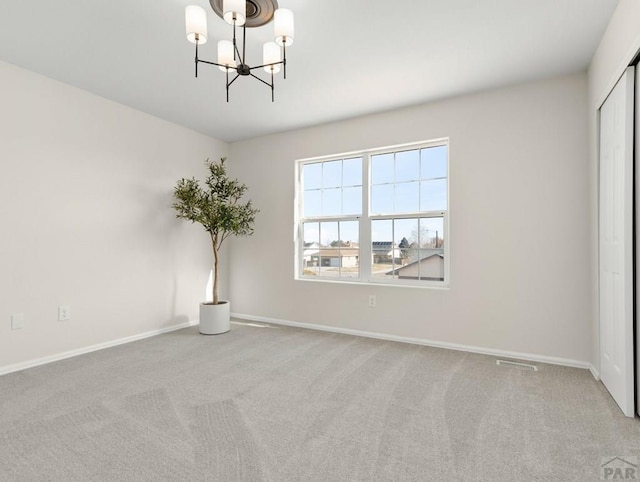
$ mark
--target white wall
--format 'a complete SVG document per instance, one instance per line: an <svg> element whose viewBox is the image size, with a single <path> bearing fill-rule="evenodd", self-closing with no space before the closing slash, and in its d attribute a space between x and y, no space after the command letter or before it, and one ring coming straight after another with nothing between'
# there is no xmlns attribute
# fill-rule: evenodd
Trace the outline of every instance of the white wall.
<svg viewBox="0 0 640 482"><path fill-rule="evenodd" d="M599 361L598 253L598 140L597 117L598 110L626 68L640 49L640 2L636 0L621 0L594 55L588 71L588 84L589 156L590 216L591 228L590 232L591 246L591 282L592 338L592 364L599 369Z"/></svg>
<svg viewBox="0 0 640 482"><path fill-rule="evenodd" d="M154 330L197 319L198 303L203 300L211 258L209 242L203 229L176 219L171 207L173 186L179 177L205 176L204 160L208 157L216 158L226 153L227 144L5 63L0 63L0 218L2 225L0 240L0 372L3 367ZM10 314L25 313L25 328L13 332L10 328ZM59 304L71 305L72 321L57 322L57 308Z"/></svg>
<svg viewBox="0 0 640 482"><path fill-rule="evenodd" d="M583 363L590 360L591 336L588 185L587 82L585 73L504 89L231 144L231 171L249 185L249 193L260 212L254 237L233 240L231 257L230 290L233 313L322 325L575 360ZM446 290L321 283L294 280L293 209L295 159L445 137L450 138L451 289ZM377 294L377 308L368 308L368 294Z"/></svg>

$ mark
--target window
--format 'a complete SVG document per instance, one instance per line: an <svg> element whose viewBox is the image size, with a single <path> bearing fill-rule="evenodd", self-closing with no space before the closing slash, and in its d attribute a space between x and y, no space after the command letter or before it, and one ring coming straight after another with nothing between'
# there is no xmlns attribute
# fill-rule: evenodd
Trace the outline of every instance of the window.
<svg viewBox="0 0 640 482"><path fill-rule="evenodd" d="M448 140L438 140L414 145L365 151L343 156L298 161L296 216L297 225L296 278L303 279L441 286L448 284Z"/></svg>

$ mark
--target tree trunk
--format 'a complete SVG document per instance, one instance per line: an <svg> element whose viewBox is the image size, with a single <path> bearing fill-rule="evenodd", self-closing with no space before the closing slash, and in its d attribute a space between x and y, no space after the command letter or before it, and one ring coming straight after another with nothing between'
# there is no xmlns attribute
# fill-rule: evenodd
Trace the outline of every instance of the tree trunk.
<svg viewBox="0 0 640 482"><path fill-rule="evenodd" d="M213 304L217 305L219 300L218 295L218 250L217 235L213 236L212 234L212 241L214 257L213 284Z"/></svg>

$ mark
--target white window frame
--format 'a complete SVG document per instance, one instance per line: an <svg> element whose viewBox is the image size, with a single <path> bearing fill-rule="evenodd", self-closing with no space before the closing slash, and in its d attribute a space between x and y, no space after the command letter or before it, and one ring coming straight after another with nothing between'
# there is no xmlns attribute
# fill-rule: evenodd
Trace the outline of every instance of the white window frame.
<svg viewBox="0 0 640 482"><path fill-rule="evenodd" d="M294 270L294 279L300 281L397 286L428 288L450 288L450 260L451 256L450 241L450 193L451 185L449 161L450 157L450 146L449 137L432 140L350 152L318 157L295 160L294 230L294 249L295 253ZM443 211L421 211L399 214L370 214L371 192L371 177L370 173L371 157L377 155L440 146L447 146L446 168L447 172L447 209ZM444 281L428 280L388 279L373 278L371 270L372 248L371 223L375 220L430 218L443 218L444 240ZM304 217L302 167L306 164L355 158L362 157L363 184L362 189L362 215L321 216ZM302 274L301 265L304 249L304 238L303 227L305 222L334 222L359 220L359 278L334 278L306 275Z"/></svg>

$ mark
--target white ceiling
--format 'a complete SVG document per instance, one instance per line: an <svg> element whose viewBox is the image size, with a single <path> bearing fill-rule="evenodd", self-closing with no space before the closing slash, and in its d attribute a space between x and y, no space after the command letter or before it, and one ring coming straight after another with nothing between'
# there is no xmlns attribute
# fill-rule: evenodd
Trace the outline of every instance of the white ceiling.
<svg viewBox="0 0 640 482"><path fill-rule="evenodd" d="M215 60L216 41L231 37L230 27L215 15L207 0L4 0L0 2L0 59L45 75L225 141L234 141L491 88L585 70L619 0L279 0L280 6L294 10L296 34L294 45L288 49L288 79L276 78L276 102L271 104L269 88L252 78L239 78L231 89L231 103L225 103L224 74L214 66L201 66L199 79L193 77L194 46L186 40L184 29L184 6L191 4L201 4L208 12L209 42L201 48L201 58ZM272 39L273 24L247 31L249 65L261 63L261 43Z"/></svg>

